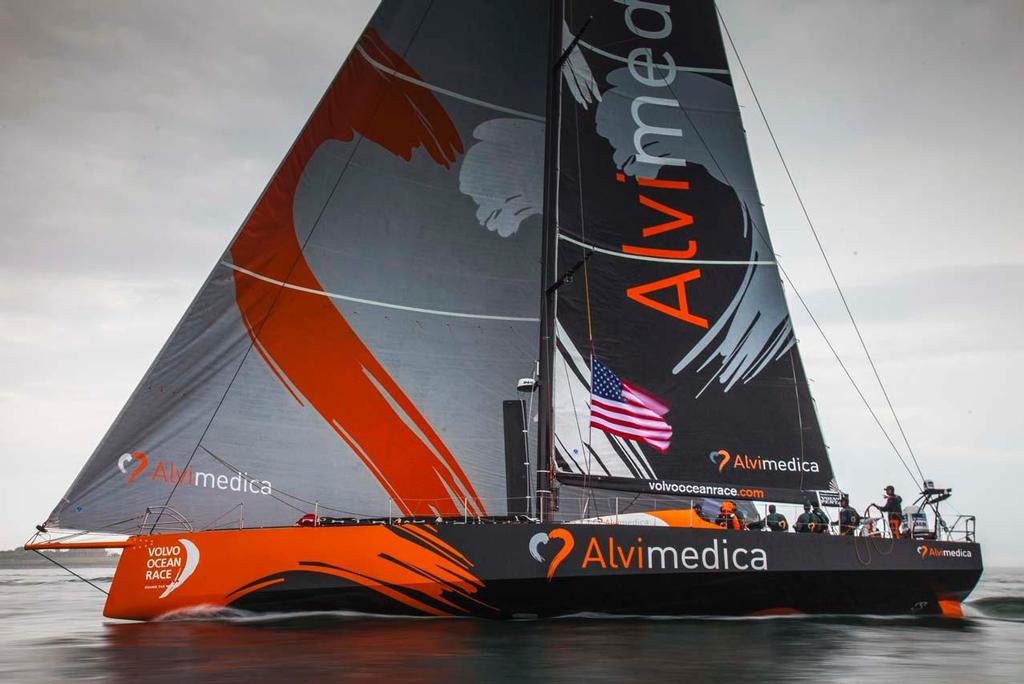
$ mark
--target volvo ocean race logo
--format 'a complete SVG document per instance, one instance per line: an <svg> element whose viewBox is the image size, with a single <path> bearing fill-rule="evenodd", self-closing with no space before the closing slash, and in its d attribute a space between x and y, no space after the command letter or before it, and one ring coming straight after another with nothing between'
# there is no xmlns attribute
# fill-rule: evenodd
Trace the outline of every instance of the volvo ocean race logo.
<svg viewBox="0 0 1024 684"><path fill-rule="evenodd" d="M574 539L571 533L563 528L557 528L548 533L543 532L535 534L531 537L528 545L531 556L540 563L547 562L540 552L541 545L546 546L552 539L561 540L562 546L550 561L547 571L547 578L549 582L559 566L572 550L574 546Z"/></svg>
<svg viewBox="0 0 1024 684"><path fill-rule="evenodd" d="M208 489L266 495L273 495L272 484L269 480L261 480L237 470L232 474L217 474L195 470L188 466L180 470L175 463L158 460L149 477L149 481L160 481L172 486L179 485L199 487ZM138 451L126 453L117 459L117 468L127 476L125 484L132 484L148 469L149 461L145 453Z"/></svg>
<svg viewBox="0 0 1024 684"><path fill-rule="evenodd" d="M191 541L187 539L179 539L178 544L161 546L154 546L146 549L146 561L145 580L147 589L164 589L158 599L164 599L189 579L198 566L200 559L200 553L198 547Z"/></svg>

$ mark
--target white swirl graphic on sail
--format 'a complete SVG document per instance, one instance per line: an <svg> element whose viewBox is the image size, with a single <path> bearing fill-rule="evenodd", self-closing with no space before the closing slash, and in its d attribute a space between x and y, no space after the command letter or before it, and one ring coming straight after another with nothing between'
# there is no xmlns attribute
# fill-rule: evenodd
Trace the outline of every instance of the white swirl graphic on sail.
<svg viewBox="0 0 1024 684"><path fill-rule="evenodd" d="M544 137L544 125L528 119L499 118L487 121L477 126L473 133L477 142L470 147L460 168L459 187L461 192L473 198L478 207L476 216L481 225L505 238L517 232L522 222L542 212Z"/></svg>
<svg viewBox="0 0 1024 684"><path fill-rule="evenodd" d="M513 118L500 118L487 121L477 126L473 133L477 142L470 147L461 166L459 180L461 192L472 197L478 206L476 215L482 226L496 232L501 237L508 237L516 233L524 220L542 212L544 157L544 123L532 120ZM561 71L566 84L574 99L585 109L602 98L597 82L579 46L573 48ZM568 48L574 36L563 21L563 48Z"/></svg>
<svg viewBox="0 0 1024 684"><path fill-rule="evenodd" d="M665 157L704 167L709 174L735 191L743 211L742 225L735 227L750 238L750 262L774 261L746 147L742 124L731 87L713 78L695 73L677 73L670 85L653 87L640 83L624 68L613 71L607 78L611 85L597 109L597 131L614 147L613 161L627 175L656 178L663 165L637 158L634 139L638 132L632 109L638 108L649 131L643 137L647 158ZM796 342L775 267L754 262L748 266L741 285L726 310L702 337L672 369L676 374L698 363L698 372L718 362L712 376L728 391L738 382L748 382L769 363L781 356ZM736 119L722 126L722 119Z"/></svg>
<svg viewBox="0 0 1024 684"><path fill-rule="evenodd" d="M578 45L571 52L562 67L562 74L571 93L575 100L587 110L590 103L602 101L601 94L590 67ZM572 42L574 37L567 24L563 20L563 34L562 49L566 50Z"/></svg>

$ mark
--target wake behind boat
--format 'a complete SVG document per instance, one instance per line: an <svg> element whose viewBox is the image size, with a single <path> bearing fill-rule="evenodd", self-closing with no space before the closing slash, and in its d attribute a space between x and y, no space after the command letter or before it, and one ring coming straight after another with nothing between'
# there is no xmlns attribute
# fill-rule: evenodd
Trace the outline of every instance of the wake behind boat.
<svg viewBox="0 0 1024 684"><path fill-rule="evenodd" d="M99 446L27 549L110 546L124 549L105 609L108 617L144 619L195 606L499 617L595 612L624 614L955 613L980 577L982 562L969 517L947 526L937 507L949 495L906 467L923 494L887 532L858 525L846 535L756 532L765 502L838 506L840 493L812 402L751 168L731 74L712 2L448 2L383 2L231 244ZM125 536L114 542L52 535L55 528Z"/></svg>

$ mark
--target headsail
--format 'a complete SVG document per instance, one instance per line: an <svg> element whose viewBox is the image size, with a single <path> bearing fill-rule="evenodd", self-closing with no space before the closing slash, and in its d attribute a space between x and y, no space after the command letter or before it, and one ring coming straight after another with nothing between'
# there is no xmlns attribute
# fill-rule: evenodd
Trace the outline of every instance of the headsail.
<svg viewBox="0 0 1024 684"><path fill-rule="evenodd" d="M132 532L146 507L169 505L197 527L222 525L243 513L247 525L289 524L316 505L327 515L503 513L502 401L514 397L516 379L531 372L536 356L541 202L537 177L542 163L548 10L544 1L505 3L401 1L384 1L244 224L131 398L49 520L64 528Z"/></svg>
<svg viewBox="0 0 1024 684"><path fill-rule="evenodd" d="M803 491L830 489L833 474L805 378L755 183L712 0L609 3L572 0L566 3L567 31L576 32L588 17L594 17L580 43L579 69L600 91L587 98L571 88L562 88L557 168L558 274L587 261L573 281L557 290L557 339L554 355L554 457L559 480L565 484L659 494L786 500L803 498Z"/></svg>

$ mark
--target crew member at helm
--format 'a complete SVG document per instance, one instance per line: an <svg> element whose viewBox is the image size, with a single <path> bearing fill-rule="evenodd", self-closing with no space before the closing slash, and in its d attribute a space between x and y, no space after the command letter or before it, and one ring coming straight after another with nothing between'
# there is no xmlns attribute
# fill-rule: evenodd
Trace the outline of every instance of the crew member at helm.
<svg viewBox="0 0 1024 684"><path fill-rule="evenodd" d="M875 505L881 512L886 514L892 535L893 539L900 539L900 527L902 512L902 498L895 493L894 486L889 485L884 488L885 500L884 505Z"/></svg>

